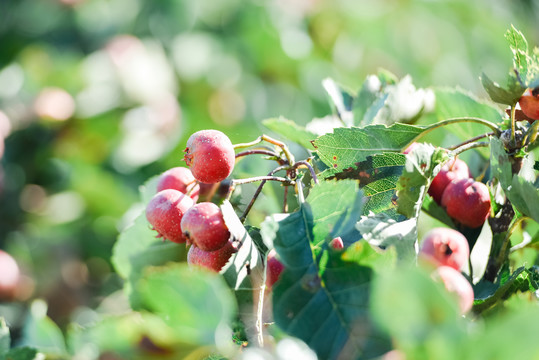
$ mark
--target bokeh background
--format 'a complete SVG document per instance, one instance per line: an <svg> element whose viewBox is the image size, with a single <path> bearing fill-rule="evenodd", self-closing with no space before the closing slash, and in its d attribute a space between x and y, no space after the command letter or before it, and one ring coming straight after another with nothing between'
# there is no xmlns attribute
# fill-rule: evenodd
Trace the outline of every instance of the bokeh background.
<svg viewBox="0 0 539 360"><path fill-rule="evenodd" d="M49 305L49 314L61 327L69 323L80 307L95 307L104 297L121 288L121 281L115 274L109 258L118 233L137 214L138 189L147 179L171 167L181 165L182 152L188 135L203 128L217 128L228 134L233 142L247 142L268 131L259 123L264 119L281 115L302 124L331 112L321 81L328 76L356 90L368 75L383 67L400 77L410 73L416 87L458 86L486 98L478 78L482 71L501 82L510 67L511 56L503 34L512 23L523 32L531 44L539 44L539 1L529 0L360 0L0 0L0 247L16 257L26 278L16 304L0 304L0 313L16 322L30 299L43 298Z"/></svg>

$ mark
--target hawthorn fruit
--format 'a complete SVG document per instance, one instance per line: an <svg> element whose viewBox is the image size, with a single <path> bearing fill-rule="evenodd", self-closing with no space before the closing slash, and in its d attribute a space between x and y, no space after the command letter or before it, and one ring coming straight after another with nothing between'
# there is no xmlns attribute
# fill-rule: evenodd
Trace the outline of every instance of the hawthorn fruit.
<svg viewBox="0 0 539 360"><path fill-rule="evenodd" d="M329 246L336 250L339 250L344 248L344 244L342 238L340 237L336 237L331 240Z"/></svg>
<svg viewBox="0 0 539 360"><path fill-rule="evenodd" d="M267 289L271 291L273 286L279 279L283 270L284 270L284 266L276 256L276 252L273 248L267 255L266 280L266 285Z"/></svg>
<svg viewBox="0 0 539 360"><path fill-rule="evenodd" d="M485 184L476 181L472 179L462 179L458 180L453 180L446 188L443 193L441 203L448 215L459 223L470 228L477 228L483 225L490 213L491 205L489 190Z"/></svg>
<svg viewBox="0 0 539 360"><path fill-rule="evenodd" d="M223 133L217 130L201 130L191 135L187 142L184 159L187 165L190 168L193 175L198 181L211 184L222 181L230 175L234 167L235 161L235 153L234 148L229 138Z"/></svg>
<svg viewBox="0 0 539 360"><path fill-rule="evenodd" d="M453 229L440 227L432 229L426 234L421 243L421 247L419 251L419 258L438 266L448 266L453 268L459 270L468 262L470 253L468 242L466 238L459 232Z"/></svg>
<svg viewBox="0 0 539 360"><path fill-rule="evenodd" d="M155 194L146 207L146 217L152 228L158 232L158 236L176 243L185 243L186 239L181 230L181 221L183 216L194 204L192 199L180 191L172 189L166 189Z"/></svg>
<svg viewBox="0 0 539 360"><path fill-rule="evenodd" d="M440 204L442 199L443 192L450 182L454 180L470 178L470 172L468 167L466 163L460 159L456 158L444 164L438 173L434 178L428 190L428 194L432 196L436 203Z"/></svg>
<svg viewBox="0 0 539 360"><path fill-rule="evenodd" d="M532 122L539 119L539 87L534 89L527 89L524 93L519 100L519 104L522 111L527 117L531 119L529 122Z"/></svg>
<svg viewBox="0 0 539 360"><path fill-rule="evenodd" d="M12 301L15 297L20 278L20 272L19 267L15 259L11 255L4 251L0 249L0 301Z"/></svg>
<svg viewBox="0 0 539 360"><path fill-rule="evenodd" d="M188 242L205 251L214 251L219 249L226 245L230 237L230 233L225 223L221 209L216 204L209 202L202 202L188 209L182 218L181 223L181 229Z"/></svg>
<svg viewBox="0 0 539 360"><path fill-rule="evenodd" d="M467 279L457 270L448 266L439 266L434 272L432 277L436 280L441 280L447 290L457 296L459 306L461 314L464 314L471 310L472 306L473 306L474 296L473 288Z"/></svg>
<svg viewBox="0 0 539 360"><path fill-rule="evenodd" d="M189 266L198 266L203 267L215 272L219 272L227 263L232 255L236 252L236 249L230 240L225 244L226 245L215 251L205 251L201 249L194 245L191 246L188 252L187 257L187 262Z"/></svg>
<svg viewBox="0 0 539 360"><path fill-rule="evenodd" d="M189 195L195 203L198 200L200 189L199 185L189 169L184 167L175 167L165 171L159 176L157 186L157 192L167 189L173 189Z"/></svg>

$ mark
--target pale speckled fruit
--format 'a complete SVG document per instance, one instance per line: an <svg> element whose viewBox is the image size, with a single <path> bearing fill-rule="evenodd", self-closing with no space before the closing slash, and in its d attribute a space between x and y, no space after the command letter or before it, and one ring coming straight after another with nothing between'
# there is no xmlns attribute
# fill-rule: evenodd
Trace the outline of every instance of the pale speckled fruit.
<svg viewBox="0 0 539 360"><path fill-rule="evenodd" d="M200 187L196 180L189 169L184 167L174 167L167 170L160 175L158 179L157 188L157 192L167 189L173 189L189 195L195 203L198 199L199 195Z"/></svg>
<svg viewBox="0 0 539 360"><path fill-rule="evenodd" d="M231 241L228 241L226 245L219 249L211 252L205 251L193 245L190 248L187 255L187 261L189 266L200 266L206 268L215 272L219 272L227 263L236 250Z"/></svg>
<svg viewBox="0 0 539 360"><path fill-rule="evenodd" d="M421 247L419 251L419 255L420 259L430 262L437 266L445 265L453 268L459 270L466 264L468 264L469 256L469 247L467 239L459 232L453 229L440 227L432 229L426 234L421 243Z"/></svg>
<svg viewBox="0 0 539 360"><path fill-rule="evenodd" d="M221 209L216 204L209 202L202 202L190 208L184 215L181 221L181 228L188 241L204 251L214 251L223 247L228 241L230 237L230 233L225 223Z"/></svg>
<svg viewBox="0 0 539 360"><path fill-rule="evenodd" d="M146 217L148 221L158 233L158 236L176 243L185 243L186 239L181 230L181 219L187 210L194 205L193 200L180 191L172 189L166 189L155 194L146 207Z"/></svg>
<svg viewBox="0 0 539 360"><path fill-rule="evenodd" d="M221 181L230 175L233 170L235 162L235 154L233 146L229 138L223 133L217 130L201 130L191 135L187 142L184 159L192 172L194 177L201 182L213 184Z"/></svg>
<svg viewBox="0 0 539 360"><path fill-rule="evenodd" d="M457 270L448 266L439 266L433 273L433 278L436 280L441 280L448 291L452 293L456 294L461 314L464 314L471 310L474 300L474 294L472 286L466 278Z"/></svg>
<svg viewBox="0 0 539 360"><path fill-rule="evenodd" d="M0 301L6 301L13 300L15 296L17 288L20 278L20 270L18 265L15 259L11 255L4 251L0 249Z"/></svg>
<svg viewBox="0 0 539 360"><path fill-rule="evenodd" d="M442 200L441 204L445 209L449 216L462 225L472 228L481 227L489 215L491 207L490 195L487 186L480 182L475 181L472 179L461 179L452 181L446 188L442 196Z"/></svg>
<svg viewBox="0 0 539 360"><path fill-rule="evenodd" d="M445 189L450 182L457 179L463 179L470 178L470 172L467 164L463 161L457 158L449 161L442 166L440 170L434 178L428 190L428 194L432 196L435 201L439 204L441 203L442 196Z"/></svg>

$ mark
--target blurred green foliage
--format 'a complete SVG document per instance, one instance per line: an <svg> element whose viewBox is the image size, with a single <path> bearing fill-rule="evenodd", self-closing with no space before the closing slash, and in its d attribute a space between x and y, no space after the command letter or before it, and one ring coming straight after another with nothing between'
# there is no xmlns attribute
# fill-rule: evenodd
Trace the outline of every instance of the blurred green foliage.
<svg viewBox="0 0 539 360"><path fill-rule="evenodd" d="M511 23L524 32L530 44L539 43L538 15L539 5L533 0L508 1L376 0L277 0L273 1L207 0L4 0L0 2L0 138L5 138L5 149L1 162L0 225L0 248L8 250L18 261L28 279L19 299L46 298L50 317L64 326L80 306L95 307L103 297L120 288L120 281L110 265L111 249L117 235L137 214L138 187L148 178L181 163L181 155L187 137L196 130L210 128L224 129L234 142L248 142L267 130L260 124L263 119L282 115L301 124L331 112L321 81L328 76L354 89L360 86L366 75L384 67L400 77L410 73L418 86L460 86L482 95L479 73L504 74L512 60L502 35ZM0 308L0 314L17 324L17 310ZM248 161L236 171L251 172Z"/></svg>

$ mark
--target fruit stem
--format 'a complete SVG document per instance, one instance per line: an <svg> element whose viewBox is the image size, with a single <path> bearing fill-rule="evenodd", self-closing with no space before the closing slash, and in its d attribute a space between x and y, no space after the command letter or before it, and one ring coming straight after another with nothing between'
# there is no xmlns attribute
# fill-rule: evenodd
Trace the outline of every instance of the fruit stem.
<svg viewBox="0 0 539 360"><path fill-rule="evenodd" d="M306 166L309 170L315 184L319 184L319 181L315 172L313 168L309 163L308 161L302 160L301 161L297 161L294 165L293 168L296 169L302 165Z"/></svg>
<svg viewBox="0 0 539 360"><path fill-rule="evenodd" d="M248 143L242 143L233 145L234 149L238 149L253 146L265 141L279 147L283 152L289 164L295 164L294 157L289 150L285 143L272 138L264 134L263 134L253 141Z"/></svg>
<svg viewBox="0 0 539 360"><path fill-rule="evenodd" d="M483 138L491 136L496 134L493 132L489 132L469 139L463 142L456 145L454 145L450 147L448 147L448 150L455 150L455 149L467 144L470 143L474 142Z"/></svg>
<svg viewBox="0 0 539 360"><path fill-rule="evenodd" d="M501 133L501 129L495 124L487 120L481 118L471 117L457 117L453 118L446 119L426 127L424 131L415 138L414 141L431 131L443 126L464 122L473 122L481 124L486 126L492 129L497 137Z"/></svg>
<svg viewBox="0 0 539 360"><path fill-rule="evenodd" d="M240 218L240 220L243 224L255 201L261 192L264 185L266 184L267 180L262 180L261 184L259 185L252 198L250 202L244 211L244 212ZM277 172L286 169L286 166L280 166L270 172L267 176L272 176Z"/></svg>
<svg viewBox="0 0 539 360"><path fill-rule="evenodd" d="M471 143L463 145L457 148L452 151L453 155L456 156L464 152L465 151L475 148L484 147L488 147L490 144L487 142L479 142L475 143Z"/></svg>
<svg viewBox="0 0 539 360"><path fill-rule="evenodd" d="M515 121L516 107L514 104L512 105L511 106L510 118L511 122L511 144L515 145L516 144L515 131L515 125L516 127Z"/></svg>
<svg viewBox="0 0 539 360"><path fill-rule="evenodd" d="M268 180L281 182L288 186L289 185L295 185L296 182L288 178L272 176L260 176L256 177L241 179L236 179L232 180L229 190L225 198L226 200L230 200L230 198L236 186L237 185L241 185L255 182Z"/></svg>
<svg viewBox="0 0 539 360"><path fill-rule="evenodd" d="M259 149L252 149L254 150L249 150L238 153L235 155L236 159L237 159L244 156L256 154L265 155L269 156L273 158L281 164L282 160L279 155L275 152L269 150Z"/></svg>

